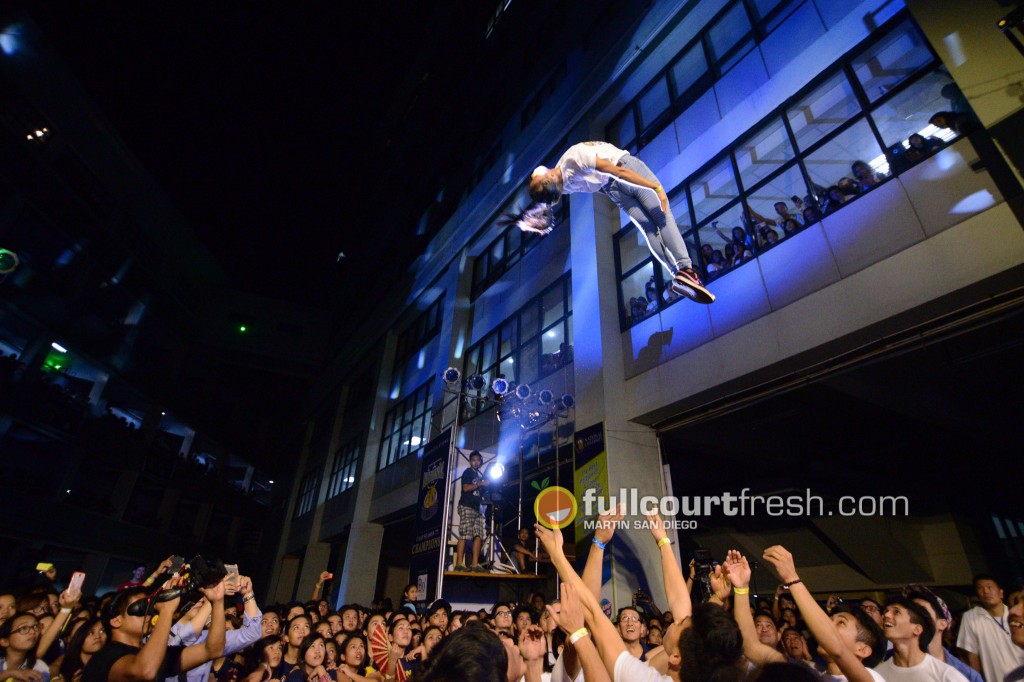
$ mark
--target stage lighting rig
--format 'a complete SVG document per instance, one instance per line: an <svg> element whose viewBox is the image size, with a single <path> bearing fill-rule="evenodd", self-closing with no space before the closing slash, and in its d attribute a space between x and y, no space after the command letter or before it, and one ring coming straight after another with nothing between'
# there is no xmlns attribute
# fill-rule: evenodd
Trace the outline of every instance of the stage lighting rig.
<svg viewBox="0 0 1024 682"><path fill-rule="evenodd" d="M486 386L486 381L485 377L479 374L474 374L467 379L466 384L467 389L479 392Z"/></svg>
<svg viewBox="0 0 1024 682"><path fill-rule="evenodd" d="M491 387L492 392L498 397L502 397L508 393L511 387L510 383L503 377L499 377L492 382Z"/></svg>
<svg viewBox="0 0 1024 682"><path fill-rule="evenodd" d="M519 400L524 401L530 398L532 392L530 386L527 384L519 384L515 389L515 395Z"/></svg>
<svg viewBox="0 0 1024 682"><path fill-rule="evenodd" d="M14 252L7 249L0 248L0 275L5 275L14 271L18 266L20 262L18 257Z"/></svg>
<svg viewBox="0 0 1024 682"><path fill-rule="evenodd" d="M554 399L553 393L549 389L545 389L540 391L538 395L538 399L541 405L547 406L551 405Z"/></svg>
<svg viewBox="0 0 1024 682"><path fill-rule="evenodd" d="M505 473L505 468L502 463L495 461L488 465L486 475L492 481L498 481L502 479Z"/></svg>
<svg viewBox="0 0 1024 682"><path fill-rule="evenodd" d="M457 385L461 379L461 373L456 367L450 367L445 370L442 376L444 382L449 386Z"/></svg>

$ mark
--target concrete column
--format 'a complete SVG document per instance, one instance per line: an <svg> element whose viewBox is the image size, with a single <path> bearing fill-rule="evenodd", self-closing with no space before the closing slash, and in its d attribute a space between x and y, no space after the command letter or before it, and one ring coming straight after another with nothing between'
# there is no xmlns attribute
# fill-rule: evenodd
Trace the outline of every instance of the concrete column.
<svg viewBox="0 0 1024 682"><path fill-rule="evenodd" d="M331 547L329 543L319 541L323 519L324 507L327 497L330 473L334 456L339 444L339 439L348 392L348 387L344 386L340 392L333 415L331 434L326 455L320 464L322 468L317 500L315 505L309 538L302 564L302 568L298 583L298 598L306 600L306 595L311 595L320 573L325 570L330 570L329 566ZM337 584L337 575L331 584L325 586L321 597L327 597L325 593L331 591L332 587ZM316 452L309 459L317 462Z"/></svg>
<svg viewBox="0 0 1024 682"><path fill-rule="evenodd" d="M620 489L636 489L638 495L662 496L662 477L661 460L654 432L622 417L634 411L623 401L626 395L615 274L612 236L621 225L619 210L611 201L600 195L574 194L570 196L572 285L574 328L574 374L577 402L575 410L577 431L600 422L604 422L608 475L611 495L617 496ZM616 531L612 549L613 565L612 580L604 585L603 594L617 609L631 602L631 593L641 586L659 603L665 603L659 552L647 529ZM627 521L642 520L642 516L627 516ZM576 490L577 500L584 493Z"/></svg>
<svg viewBox="0 0 1024 682"><path fill-rule="evenodd" d="M106 402L102 397L105 389L110 377L108 373L101 371L97 373L97 377L90 391L88 398L88 402L91 407L92 412L97 415L102 415L106 407Z"/></svg>
<svg viewBox="0 0 1024 682"><path fill-rule="evenodd" d="M275 555L278 559L273 568L268 584L268 594L274 595L273 599L279 602L289 601L293 591L291 587L297 575L298 563L298 558L294 556L286 556L294 512L302 477L299 472L303 471L308 460L309 443L313 433L313 425L310 421L307 427L299 454L299 459L291 485L291 489L283 518L281 533Z"/></svg>
<svg viewBox="0 0 1024 682"><path fill-rule="evenodd" d="M370 427L361 465L352 522L338 594L339 603L371 603L374 597L384 527L380 524L371 523L369 518L377 469L377 461L380 445L382 420L388 406L388 388L394 367L394 358L398 337L390 331L384 341Z"/></svg>

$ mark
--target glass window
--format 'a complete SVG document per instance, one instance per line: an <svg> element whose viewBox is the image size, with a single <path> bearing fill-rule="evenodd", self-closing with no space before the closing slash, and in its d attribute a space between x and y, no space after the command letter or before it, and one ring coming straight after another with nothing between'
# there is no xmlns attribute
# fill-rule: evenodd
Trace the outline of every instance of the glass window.
<svg viewBox="0 0 1024 682"><path fill-rule="evenodd" d="M669 89L666 77L662 76L658 78L648 90L640 96L639 101L641 128L645 128L650 125L668 108L670 101Z"/></svg>
<svg viewBox="0 0 1024 682"><path fill-rule="evenodd" d="M729 159L725 158L715 164L690 183L691 195L697 223L702 222L738 196L738 189Z"/></svg>
<svg viewBox="0 0 1024 682"><path fill-rule="evenodd" d="M627 326L635 324L657 310L658 306L657 302L658 298L657 285L655 279L653 259L649 259L647 264L620 282L621 297L623 308L621 312L622 319Z"/></svg>
<svg viewBox="0 0 1024 682"><path fill-rule="evenodd" d="M652 257L642 231L631 225L623 233L618 240L618 245L620 260L621 272L629 272L643 261Z"/></svg>
<svg viewBox="0 0 1024 682"><path fill-rule="evenodd" d="M355 480L355 470L360 451L359 444L360 438L355 438L337 451L332 462L327 498L332 498L354 486Z"/></svg>
<svg viewBox="0 0 1024 682"><path fill-rule="evenodd" d="M890 153L890 158L898 171L929 154L956 135L951 131L938 129L928 122L933 113L948 108L949 100L943 94L943 88L956 87L944 71L939 70L920 79L892 98L872 111L871 115ZM915 134L921 136L912 149L909 138Z"/></svg>
<svg viewBox="0 0 1024 682"><path fill-rule="evenodd" d="M707 72L707 63L702 43L698 41L671 65L669 70L675 89L676 96L683 96Z"/></svg>
<svg viewBox="0 0 1024 682"><path fill-rule="evenodd" d="M505 254L504 247L504 239L497 239L492 245L489 252L489 256L492 267L503 259Z"/></svg>
<svg viewBox="0 0 1024 682"><path fill-rule="evenodd" d="M520 352L520 356L517 369L518 373L518 381L521 383L529 383L536 380L539 375L539 346L537 341L533 340L521 348Z"/></svg>
<svg viewBox="0 0 1024 682"><path fill-rule="evenodd" d="M859 180L872 183L878 180L874 175L879 173L883 175L888 171L887 162L866 120L862 119L839 135L832 139L805 159L805 165L811 180L816 186L816 193L819 199L824 199L828 189L832 186L852 182L859 184L858 179L854 177L853 164L859 161L865 161L874 171ZM854 191L846 196L853 196L860 191ZM833 198L832 211L836 205L833 201L842 199Z"/></svg>
<svg viewBox="0 0 1024 682"><path fill-rule="evenodd" d="M734 212L730 211L731 219L724 216L699 230L701 249L698 261L703 267L705 275L709 280L754 257L754 244L741 225L740 209L738 206Z"/></svg>
<svg viewBox="0 0 1024 682"><path fill-rule="evenodd" d="M542 327L546 328L555 321L564 316L563 291L561 284L544 293L542 299L543 322Z"/></svg>
<svg viewBox="0 0 1024 682"><path fill-rule="evenodd" d="M670 209L675 220L680 233L684 234L692 228L690 217L689 204L685 191L679 191L669 198L670 204Z"/></svg>
<svg viewBox="0 0 1024 682"><path fill-rule="evenodd" d="M609 141L623 149L632 143L636 136L636 129L632 104L630 105L608 126L608 135Z"/></svg>
<svg viewBox="0 0 1024 682"><path fill-rule="evenodd" d="M794 164L758 187L747 195L747 202L757 222L770 223L764 228L776 230L775 238L782 238L785 234L781 228L786 217L792 217L802 226L802 217L798 202L793 201L793 197L803 201L807 193L807 189L802 174L798 165ZM769 233L763 232L758 228L756 235L758 239L758 246L764 246L769 240ZM789 231L795 231L791 224Z"/></svg>
<svg viewBox="0 0 1024 682"><path fill-rule="evenodd" d="M709 30L707 35L712 57L715 62L721 61L731 49L735 47L751 30L750 22L742 2L738 2Z"/></svg>
<svg viewBox="0 0 1024 682"><path fill-rule="evenodd" d="M738 144L734 151L743 186L747 188L751 188L786 162L794 158L794 152L787 133L781 119L777 118L772 120L761 129Z"/></svg>
<svg viewBox="0 0 1024 682"><path fill-rule="evenodd" d="M787 115L798 145L802 149L806 149L829 132L854 116L861 110L852 87L843 73L839 72L829 78L821 85L795 103L787 107Z"/></svg>
<svg viewBox="0 0 1024 682"><path fill-rule="evenodd" d="M763 20L766 17L783 1L781 0L753 0L753 4L759 19Z"/></svg>
<svg viewBox="0 0 1024 682"><path fill-rule="evenodd" d="M852 66L868 97L872 101L880 97L907 77L933 61L933 57L922 36L908 19L882 39L853 60Z"/></svg>

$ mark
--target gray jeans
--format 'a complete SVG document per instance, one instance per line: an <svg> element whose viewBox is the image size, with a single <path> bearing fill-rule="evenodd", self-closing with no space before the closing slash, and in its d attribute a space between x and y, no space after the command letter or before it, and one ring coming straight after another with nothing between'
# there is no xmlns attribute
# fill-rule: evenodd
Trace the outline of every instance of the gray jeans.
<svg viewBox="0 0 1024 682"><path fill-rule="evenodd" d="M656 191L613 178L600 190L621 208L644 235L651 253L668 271L672 277L678 269L693 267L685 244L671 212L663 212ZM659 182L651 170L640 159L628 154L621 160L620 165L654 182Z"/></svg>

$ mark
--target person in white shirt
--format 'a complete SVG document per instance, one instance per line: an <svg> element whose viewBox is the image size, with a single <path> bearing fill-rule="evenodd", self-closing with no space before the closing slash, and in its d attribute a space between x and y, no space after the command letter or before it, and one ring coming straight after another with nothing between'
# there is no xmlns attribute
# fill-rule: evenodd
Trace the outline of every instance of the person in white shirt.
<svg viewBox="0 0 1024 682"><path fill-rule="evenodd" d="M1022 650L1024 650L1024 601L1018 601L1010 610L1008 618L1008 625L1011 630L1011 638L1013 643ZM1024 678L1024 664L1017 668L1006 675L1003 682L1021 682Z"/></svg>
<svg viewBox="0 0 1024 682"><path fill-rule="evenodd" d="M797 573L792 554L782 546L777 545L764 550L763 559L772 565L795 601L805 622L819 643L818 651L826 658L827 672L821 678L829 682L844 680L851 682L884 682L884 678L871 668L879 662L885 651L884 634L876 623L864 612L859 609L837 608L830 617L816 601ZM746 559L733 549L727 558L726 565L730 578L737 569L744 568L749 571Z"/></svg>
<svg viewBox="0 0 1024 682"><path fill-rule="evenodd" d="M607 142L593 141L576 144L568 149L553 168L538 166L531 175L529 193L532 203L519 213L506 215L500 222L504 224L516 224L524 231L530 231L545 235L553 229L554 217L552 208L565 193L604 193L624 211L645 237L651 253L673 277L672 287L675 292L699 303L708 304L714 302L715 296L703 286L691 260L670 208L666 192L653 172L639 159Z"/></svg>
<svg viewBox="0 0 1024 682"><path fill-rule="evenodd" d="M967 682L965 677L953 668L927 653L928 646L935 634L935 623L923 607L907 598L893 599L887 604L883 618L883 626L887 639L893 643L894 656L878 665L875 670L889 682Z"/></svg>
<svg viewBox="0 0 1024 682"><path fill-rule="evenodd" d="M964 613L956 646L966 652L968 664L983 674L986 682L1001 682L1007 674L1024 664L1024 651L1014 646L1011 640L1008 619L1009 608L1003 603L1004 591L992 576L983 574L975 577L974 586L980 605Z"/></svg>

